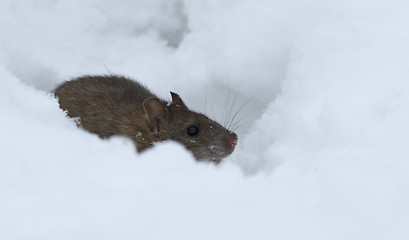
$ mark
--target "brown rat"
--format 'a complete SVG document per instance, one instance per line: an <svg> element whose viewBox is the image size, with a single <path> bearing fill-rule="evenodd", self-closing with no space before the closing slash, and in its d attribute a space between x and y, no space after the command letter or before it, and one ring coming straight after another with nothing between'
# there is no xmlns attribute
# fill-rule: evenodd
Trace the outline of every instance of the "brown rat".
<svg viewBox="0 0 409 240"><path fill-rule="evenodd" d="M160 99L146 88L137 82L121 76L84 76L61 84L55 91L55 95L58 99L61 109L66 110L70 117L79 117L81 126L90 132L98 134L102 138L118 135L127 136L134 142L139 152L151 147L156 142L172 139L182 144L191 151L197 160L208 160L218 163L233 152L238 140L237 135L204 115L189 110L178 94L171 92L172 103Z"/></svg>

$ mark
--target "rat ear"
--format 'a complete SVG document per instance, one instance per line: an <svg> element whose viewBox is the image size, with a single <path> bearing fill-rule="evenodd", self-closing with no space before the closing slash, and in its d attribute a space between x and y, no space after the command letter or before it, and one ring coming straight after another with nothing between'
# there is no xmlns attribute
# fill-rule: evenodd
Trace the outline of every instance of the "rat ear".
<svg viewBox="0 0 409 240"><path fill-rule="evenodd" d="M173 92L170 92L172 99L172 104L175 104L181 106L185 108L187 108L187 107L182 100L179 95Z"/></svg>
<svg viewBox="0 0 409 240"><path fill-rule="evenodd" d="M152 128L153 133L155 134L160 132L161 128L160 128L163 123L165 120L165 107L163 103L157 98L152 97L147 99L143 102L143 105L148 122Z"/></svg>

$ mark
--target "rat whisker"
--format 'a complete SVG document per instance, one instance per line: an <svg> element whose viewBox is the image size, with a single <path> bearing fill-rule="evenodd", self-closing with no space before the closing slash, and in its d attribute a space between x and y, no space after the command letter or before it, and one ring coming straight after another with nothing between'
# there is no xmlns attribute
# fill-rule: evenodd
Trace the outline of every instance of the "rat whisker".
<svg viewBox="0 0 409 240"><path fill-rule="evenodd" d="M243 81L244 80L240 81L240 83L239 87L236 91L234 98L229 111L227 118L228 119L231 119L231 115L233 111L233 108L236 103L236 102L238 95L239 91L241 88ZM229 129L231 125L231 121L229 120L228 120L228 124L224 126L228 129Z"/></svg>
<svg viewBox="0 0 409 240"><path fill-rule="evenodd" d="M230 87L230 81L227 88L227 98L223 109L222 118L222 125L225 126L227 125L227 115L228 107L230 100L230 90L229 85Z"/></svg>
<svg viewBox="0 0 409 240"><path fill-rule="evenodd" d="M238 116L241 111L252 101L254 100L256 96L257 96L262 92L265 90L260 90L255 93L244 102L237 110L230 121L230 124L225 128L230 129L231 125L232 126L234 121ZM251 112L252 113L259 109L266 107L266 105L264 104L262 104L263 106L256 109Z"/></svg>
<svg viewBox="0 0 409 240"><path fill-rule="evenodd" d="M231 129L229 128L233 125L232 124L240 112L248 103L254 99L256 95L253 95L253 96L246 100L237 110L230 121L229 125L227 125L227 129Z"/></svg>
<svg viewBox="0 0 409 240"><path fill-rule="evenodd" d="M208 84L207 79L206 77L205 88L205 110L204 111L206 115L207 113L207 100L208 88Z"/></svg>
<svg viewBox="0 0 409 240"><path fill-rule="evenodd" d="M258 108L254 109L251 111L247 113L237 120L238 121L232 122L232 123L230 127L232 127L232 131L235 131L237 125L242 121L252 114L256 112L260 111L261 108Z"/></svg>

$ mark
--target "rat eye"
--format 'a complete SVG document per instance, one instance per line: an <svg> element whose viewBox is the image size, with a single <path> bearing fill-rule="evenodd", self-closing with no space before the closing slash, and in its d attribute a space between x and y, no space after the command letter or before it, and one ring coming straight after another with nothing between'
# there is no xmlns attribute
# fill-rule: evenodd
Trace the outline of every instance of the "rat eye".
<svg viewBox="0 0 409 240"><path fill-rule="evenodd" d="M196 126L192 126L188 127L187 131L188 135L193 136L198 134L199 130Z"/></svg>

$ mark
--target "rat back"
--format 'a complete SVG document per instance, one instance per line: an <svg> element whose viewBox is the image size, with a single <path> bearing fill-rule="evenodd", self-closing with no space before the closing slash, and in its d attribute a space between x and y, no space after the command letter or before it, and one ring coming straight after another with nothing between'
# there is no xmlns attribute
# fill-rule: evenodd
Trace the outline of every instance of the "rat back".
<svg viewBox="0 0 409 240"><path fill-rule="evenodd" d="M80 124L84 129L97 134L101 137L108 137L114 135L121 135L132 136L139 131L144 131L143 126L145 122L144 116L144 112L142 104L145 99L156 96L140 84L125 77L109 76L86 76L70 81L66 82L56 88L55 95L58 99L61 108L67 111L68 116L75 118L80 117Z"/></svg>

